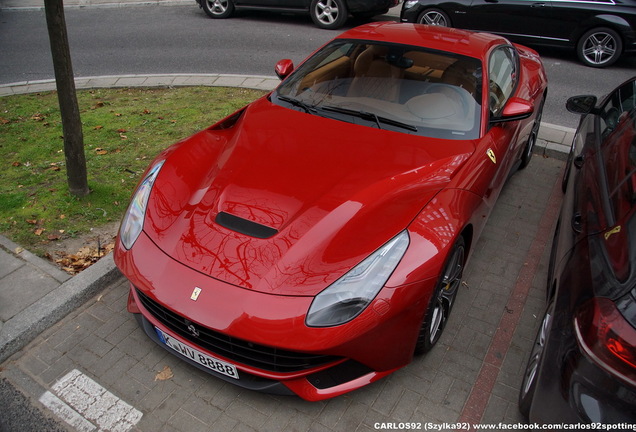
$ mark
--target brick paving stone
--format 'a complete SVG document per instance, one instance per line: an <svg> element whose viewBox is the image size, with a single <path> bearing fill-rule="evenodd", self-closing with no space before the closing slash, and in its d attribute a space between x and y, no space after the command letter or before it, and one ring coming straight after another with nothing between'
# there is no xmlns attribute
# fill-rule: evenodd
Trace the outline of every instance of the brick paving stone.
<svg viewBox="0 0 636 432"><path fill-rule="evenodd" d="M404 390L401 386L385 385L382 390L377 399L371 406L374 410L378 412L388 416L392 411L400 399Z"/></svg>
<svg viewBox="0 0 636 432"><path fill-rule="evenodd" d="M176 429L176 430L184 432L209 432L210 428L210 425L203 422L188 412L182 409L180 409L169 419L168 424Z"/></svg>
<svg viewBox="0 0 636 432"><path fill-rule="evenodd" d="M237 398L229 405L225 411L227 415L235 418L241 422L257 430L261 426L267 421L267 415L255 409L243 401L239 398Z"/></svg>
<svg viewBox="0 0 636 432"><path fill-rule="evenodd" d="M354 401L351 404L337 423L334 430L341 431L354 431L369 417L372 419L380 417L366 405Z"/></svg>

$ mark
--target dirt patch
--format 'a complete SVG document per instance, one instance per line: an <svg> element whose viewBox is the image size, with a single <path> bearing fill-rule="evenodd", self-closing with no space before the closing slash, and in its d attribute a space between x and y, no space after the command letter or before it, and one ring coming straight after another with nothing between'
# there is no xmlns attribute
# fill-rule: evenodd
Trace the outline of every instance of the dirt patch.
<svg viewBox="0 0 636 432"><path fill-rule="evenodd" d="M90 232L85 234L72 237L58 239L49 243L44 247L45 251L45 256L56 264L63 270L71 274L75 274L80 272L99 260L99 259L112 251L119 226L119 222L113 222L98 228L91 228Z"/></svg>

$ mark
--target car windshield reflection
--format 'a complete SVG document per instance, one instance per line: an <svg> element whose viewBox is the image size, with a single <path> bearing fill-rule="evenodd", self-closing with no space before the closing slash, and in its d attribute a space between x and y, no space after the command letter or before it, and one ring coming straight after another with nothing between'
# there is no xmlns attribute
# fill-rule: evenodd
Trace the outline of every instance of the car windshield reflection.
<svg viewBox="0 0 636 432"><path fill-rule="evenodd" d="M338 41L327 46L299 67L277 90L272 99L275 103L301 110L307 113L377 128L430 137L449 139L473 139L479 136L480 123L482 74L481 63L474 58L401 45L373 44L363 41Z"/></svg>

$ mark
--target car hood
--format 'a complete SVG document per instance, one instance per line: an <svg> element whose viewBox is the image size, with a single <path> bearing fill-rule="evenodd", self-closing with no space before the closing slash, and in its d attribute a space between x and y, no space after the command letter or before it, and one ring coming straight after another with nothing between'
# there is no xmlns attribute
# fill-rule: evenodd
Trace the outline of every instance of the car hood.
<svg viewBox="0 0 636 432"><path fill-rule="evenodd" d="M242 288L284 295L315 295L407 226L438 191L446 186L463 163L474 151L474 142L432 139L333 120L278 106L263 98L250 105L232 121L226 120L175 145L170 150L150 196L144 230L157 246L172 258L197 271Z"/></svg>

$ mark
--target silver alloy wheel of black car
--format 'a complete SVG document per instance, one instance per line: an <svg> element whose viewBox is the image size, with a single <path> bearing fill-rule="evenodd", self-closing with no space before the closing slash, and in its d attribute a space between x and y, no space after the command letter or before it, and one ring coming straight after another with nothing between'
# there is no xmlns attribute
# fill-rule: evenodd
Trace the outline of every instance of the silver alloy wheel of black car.
<svg viewBox="0 0 636 432"><path fill-rule="evenodd" d="M450 27L450 20L446 14L441 10L433 8L425 10L418 18L418 23L437 26Z"/></svg>
<svg viewBox="0 0 636 432"><path fill-rule="evenodd" d="M415 354L421 354L429 351L438 341L444 329L451 312L457 294L461 285L465 261L465 240L460 236L452 248L442 273L435 290L423 322L415 349Z"/></svg>
<svg viewBox="0 0 636 432"><path fill-rule="evenodd" d="M348 12L343 0L313 0L310 7L310 14L312 19L317 26L324 29L336 29L342 27L345 23L348 17Z"/></svg>
<svg viewBox="0 0 636 432"><path fill-rule="evenodd" d="M205 12L209 17L214 18L226 18L232 15L234 11L234 5L232 0L203 0L202 5Z"/></svg>
<svg viewBox="0 0 636 432"><path fill-rule="evenodd" d="M618 59L622 51L622 42L620 36L613 30L609 28L596 28L585 33L580 39L577 45L577 54L580 60L585 64L592 67L605 67L611 65Z"/></svg>
<svg viewBox="0 0 636 432"><path fill-rule="evenodd" d="M535 340L524 374L519 396L519 411L527 418L529 414L536 387L536 382L537 375L544 351L546 339L548 335L552 321L553 312L553 302L549 303L537 334Z"/></svg>

